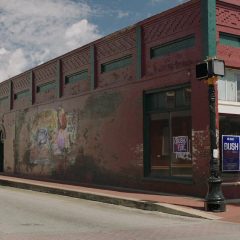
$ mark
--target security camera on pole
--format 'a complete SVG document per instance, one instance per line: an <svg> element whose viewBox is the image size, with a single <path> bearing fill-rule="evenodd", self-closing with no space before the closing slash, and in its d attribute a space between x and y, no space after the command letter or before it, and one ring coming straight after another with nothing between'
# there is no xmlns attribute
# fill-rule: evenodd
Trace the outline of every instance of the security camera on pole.
<svg viewBox="0 0 240 240"><path fill-rule="evenodd" d="M218 76L225 76L225 65L224 61L215 58L211 58L206 60L203 62L196 65L196 78L199 80L204 80L208 85L209 110L210 112L210 148L211 152L210 167L210 176L208 180L208 191L207 195L205 199L205 210L207 211L220 212L224 212L226 209L225 200L221 188L222 180L219 173L219 150L217 144L216 128L215 91L215 84L218 79Z"/></svg>

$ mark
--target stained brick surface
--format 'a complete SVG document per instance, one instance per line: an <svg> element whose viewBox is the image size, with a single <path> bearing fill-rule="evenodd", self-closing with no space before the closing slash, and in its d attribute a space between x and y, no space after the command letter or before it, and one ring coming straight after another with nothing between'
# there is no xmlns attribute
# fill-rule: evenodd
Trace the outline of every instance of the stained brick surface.
<svg viewBox="0 0 240 240"><path fill-rule="evenodd" d="M207 86L195 79L195 65L202 60L202 51L203 47L202 38L200 4L200 0L194 0L173 9L143 21L131 27L113 34L35 68L31 70L33 75L33 82L30 81L30 71L22 74L0 84L0 99L6 97L5 101L0 103L0 114L1 124L5 129L7 138L4 143L4 164L6 173L34 176L42 178L51 178L81 182L144 188L153 190L192 194L203 196L206 192L206 182L208 174L210 149L209 144L209 121L207 93ZM192 91L191 109L192 119L193 169L193 180L190 184L170 182L163 182L159 180L143 179L143 158L144 154L143 139L143 92L147 90L159 89L178 85L186 83L190 84ZM240 35L239 8L232 5L217 1L217 37L221 30ZM158 58L151 59L150 48L179 39L187 36L194 36L195 42L193 47L170 53ZM222 46L217 42L218 56L226 61L227 66L240 67L239 50L228 47ZM132 64L103 74L101 70L101 65L129 55L132 55ZM136 29L137 25L141 27L142 33L142 54L141 58L142 78L137 80L137 34ZM88 78L72 84L65 84L64 77L86 69L88 73ZM33 105L28 97L17 100L13 98L14 94L26 89L33 89ZM43 92L36 92L37 87L53 82L56 87ZM90 47L95 48L95 56L90 56ZM93 90L91 79L93 73L95 77ZM95 59L94 68L91 64L91 57ZM62 95L59 99L58 95L59 89ZM56 66L60 61L60 69ZM10 90L10 80L13 84ZM10 98L12 107L10 111Z"/></svg>

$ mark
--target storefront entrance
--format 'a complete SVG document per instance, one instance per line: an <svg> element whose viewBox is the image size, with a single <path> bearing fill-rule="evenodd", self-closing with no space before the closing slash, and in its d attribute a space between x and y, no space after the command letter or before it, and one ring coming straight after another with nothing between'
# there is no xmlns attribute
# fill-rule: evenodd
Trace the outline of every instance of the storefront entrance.
<svg viewBox="0 0 240 240"><path fill-rule="evenodd" d="M190 106L191 100L191 89L189 85L185 85L169 89L163 89L151 92L147 92L145 95L145 143L144 147L145 151L145 175L154 178L192 178L192 152L191 121L192 123Z"/></svg>

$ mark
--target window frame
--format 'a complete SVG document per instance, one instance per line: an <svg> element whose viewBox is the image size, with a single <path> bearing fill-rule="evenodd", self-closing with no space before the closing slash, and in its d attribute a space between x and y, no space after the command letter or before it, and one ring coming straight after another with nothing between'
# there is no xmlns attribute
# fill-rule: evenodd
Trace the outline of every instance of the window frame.
<svg viewBox="0 0 240 240"><path fill-rule="evenodd" d="M234 75L234 80L231 80L227 79L227 77L225 73L225 77L219 79L218 84L218 99L221 103L222 100L224 103L230 103L228 104L235 103L239 103L240 105L240 90L239 93L239 97L238 94L238 88L240 88L240 77L238 82L238 77L235 76L239 75L240 76L240 70L238 69L236 69L226 68L226 72L225 70L226 73L230 72L229 73ZM235 88L235 100L228 100L228 96L231 95L228 91L228 83L229 83L232 82L236 83ZM221 94L221 92L223 97L224 95L224 99L222 99L220 98ZM224 91L224 92L221 90L220 85L221 84ZM238 100L239 98L239 102Z"/></svg>
<svg viewBox="0 0 240 240"><path fill-rule="evenodd" d="M192 174L188 176L174 176L172 173L172 164L173 160L172 153L172 143L173 145L172 138L172 115L176 114L180 114L180 115L185 113L186 115L191 117L191 102L185 106L176 106L171 109L160 110L162 109L149 110L148 102L147 98L148 98L150 94L158 93L162 93L170 91L175 91L175 93L180 90L185 90L183 89L191 88L190 84L184 84L178 86L167 88L146 91L143 93L144 121L144 174L144 178L149 179L153 178L154 179L174 181L182 181L188 183L192 182ZM150 129L151 119L154 115L159 114L163 114L165 113L169 115L169 137L170 155L170 159L169 170L170 174L167 176L162 175L155 176L151 176L151 160L150 137ZM191 147L190 151L192 155L192 146ZM192 145L192 135L190 140ZM192 166L192 160L191 163Z"/></svg>

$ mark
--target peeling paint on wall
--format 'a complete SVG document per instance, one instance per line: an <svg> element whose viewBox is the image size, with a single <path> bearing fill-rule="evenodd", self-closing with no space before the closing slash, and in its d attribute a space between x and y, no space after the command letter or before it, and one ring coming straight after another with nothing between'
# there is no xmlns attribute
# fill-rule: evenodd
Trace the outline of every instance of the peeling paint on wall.
<svg viewBox="0 0 240 240"><path fill-rule="evenodd" d="M62 107L57 110L47 110L39 113L35 115L30 128L31 129L30 144L31 142L30 151L30 163L39 164L48 164L52 161L53 157L59 155L63 155L69 152L76 139L77 125L77 121L73 113L66 113Z"/></svg>
<svg viewBox="0 0 240 240"><path fill-rule="evenodd" d="M117 110L117 108L121 101L121 94L118 92L115 92L111 93L105 93L99 96L95 96L93 95L90 97L89 97L87 101L84 109L81 113L82 117L85 118L92 118L90 119L97 118L102 118L107 117Z"/></svg>
<svg viewBox="0 0 240 240"><path fill-rule="evenodd" d="M198 181L201 178L203 182L207 177L209 168L208 166L210 157L210 146L209 131L207 127L206 130L199 130L197 131L193 129L192 131L192 135L193 149L192 147L193 162L195 173L198 177Z"/></svg>
<svg viewBox="0 0 240 240"><path fill-rule="evenodd" d="M136 146L132 148L133 153L134 151L135 158L137 162L138 167L139 166L143 166L143 143L138 143L140 144L136 144Z"/></svg>

